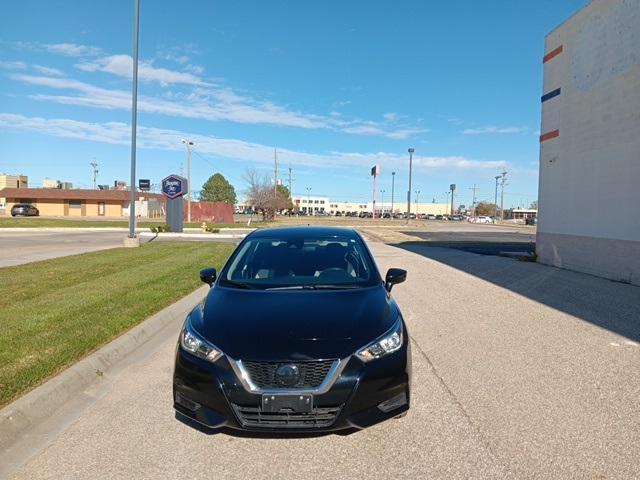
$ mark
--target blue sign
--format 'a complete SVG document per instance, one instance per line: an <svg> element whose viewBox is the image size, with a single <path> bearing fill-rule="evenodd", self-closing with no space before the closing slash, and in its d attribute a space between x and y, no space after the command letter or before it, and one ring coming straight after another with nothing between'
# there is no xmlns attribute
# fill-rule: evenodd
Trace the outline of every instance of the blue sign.
<svg viewBox="0 0 640 480"><path fill-rule="evenodd" d="M176 175L170 175L162 180L162 192L167 198L172 199L177 198L186 194L187 192L187 180L180 176Z"/></svg>

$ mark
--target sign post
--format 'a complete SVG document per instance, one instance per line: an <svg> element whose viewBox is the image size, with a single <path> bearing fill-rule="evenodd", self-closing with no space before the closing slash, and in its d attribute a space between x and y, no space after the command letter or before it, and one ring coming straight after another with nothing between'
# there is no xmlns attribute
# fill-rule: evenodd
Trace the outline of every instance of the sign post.
<svg viewBox="0 0 640 480"><path fill-rule="evenodd" d="M166 210L167 224L172 232L183 232L184 215L183 212L183 197L186 193L188 189L187 184L187 180L180 176L174 174L168 176L162 180L161 184L162 188L162 194L167 198L166 205Z"/></svg>
<svg viewBox="0 0 640 480"><path fill-rule="evenodd" d="M374 220L376 217L376 181L377 177L380 173L380 166L378 165L374 165L371 169L371 175L373 178L373 195L372 204L373 208L372 217Z"/></svg>

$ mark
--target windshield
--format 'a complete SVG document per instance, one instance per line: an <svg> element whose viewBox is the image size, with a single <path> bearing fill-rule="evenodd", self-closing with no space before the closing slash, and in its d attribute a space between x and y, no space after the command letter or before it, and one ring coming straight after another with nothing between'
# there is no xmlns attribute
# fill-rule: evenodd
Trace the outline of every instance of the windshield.
<svg viewBox="0 0 640 480"><path fill-rule="evenodd" d="M379 276L362 242L358 239L338 236L324 237L311 237L281 238L274 236L246 240L230 260L221 276L221 285L242 288L286 289L325 288L354 288L374 285L380 282Z"/></svg>

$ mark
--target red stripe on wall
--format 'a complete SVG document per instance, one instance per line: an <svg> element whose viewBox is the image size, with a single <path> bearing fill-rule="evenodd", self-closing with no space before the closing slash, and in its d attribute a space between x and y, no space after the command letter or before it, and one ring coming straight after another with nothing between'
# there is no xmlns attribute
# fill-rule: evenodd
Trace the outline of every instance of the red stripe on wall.
<svg viewBox="0 0 640 480"><path fill-rule="evenodd" d="M545 63L549 61L557 56L563 52L563 45L560 45L560 46L550 52L543 57L543 63Z"/></svg>
<svg viewBox="0 0 640 480"><path fill-rule="evenodd" d="M540 143L559 137L560 133L558 129L545 133L540 136Z"/></svg>

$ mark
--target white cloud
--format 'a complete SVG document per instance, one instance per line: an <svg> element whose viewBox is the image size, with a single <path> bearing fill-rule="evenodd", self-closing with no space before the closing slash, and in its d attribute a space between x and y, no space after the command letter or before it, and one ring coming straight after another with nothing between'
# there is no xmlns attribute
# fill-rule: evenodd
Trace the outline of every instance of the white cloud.
<svg viewBox="0 0 640 480"><path fill-rule="evenodd" d="M75 43L59 43L57 44L46 44L42 45L42 48L51 53L66 56L79 57L99 55L101 51L99 48L90 46L74 44Z"/></svg>
<svg viewBox="0 0 640 480"><path fill-rule="evenodd" d="M390 113L385 113L383 116L384 119L390 122L394 122L398 120L399 119L399 115L397 113L389 112Z"/></svg>
<svg viewBox="0 0 640 480"><path fill-rule="evenodd" d="M64 73L60 70L55 68L38 65L33 65L33 68L38 72L45 75L52 76L64 76Z"/></svg>
<svg viewBox="0 0 640 480"><path fill-rule="evenodd" d="M2 69L13 70L21 70L26 69L27 65L24 62L20 61L0 61L0 68Z"/></svg>
<svg viewBox="0 0 640 480"><path fill-rule="evenodd" d="M485 126L486 127L472 128L466 129L461 132L465 135L472 135L495 134L513 134L522 133L530 130L526 127L507 127Z"/></svg>
<svg viewBox="0 0 640 480"><path fill-rule="evenodd" d="M139 80L142 82L156 82L162 85L176 84L201 85L205 84L202 79L190 73L171 70L163 68L157 68L148 62L139 62L138 71ZM88 72L100 71L129 79L132 77L133 61L132 57L128 55L113 55L97 59L91 62L85 62L74 65L79 69Z"/></svg>
<svg viewBox="0 0 640 480"><path fill-rule="evenodd" d="M270 164L273 152L272 146L235 139L227 139L202 135L194 135L188 132L140 126L138 130L138 144L140 148L146 148L168 150L182 150L181 139L187 137L194 140L196 149L201 153L214 155L236 160ZM68 119L47 119L0 112L0 127L15 130L58 137L125 145L129 145L130 131L129 125L119 122L97 123L84 122ZM319 168L356 167L367 170L372 164L379 164L387 168L397 168L406 164L406 156L384 152L366 153L330 152L323 154L310 153L279 148L278 153L281 161ZM433 157L424 157L416 155L413 161L417 169L431 170L436 169L471 169L488 170L507 167L507 162L474 160L459 156Z"/></svg>
<svg viewBox="0 0 640 480"><path fill-rule="evenodd" d="M406 139L417 134L427 132L426 128L404 127L389 129L384 125L356 120L349 121L333 116L324 116L292 111L271 102L267 102L240 95L228 87L200 86L189 93L170 93L164 97L138 96L138 110L145 112L178 117L202 119L213 121L229 121L246 124L264 124L311 129L330 129L352 134L384 137L396 140ZM106 89L73 79L26 75L21 75L11 77L17 80L29 84L56 89L74 91L73 95L53 95L40 93L29 95L35 100L106 109L130 109L130 91ZM113 72L125 72L127 60L120 59L94 68L107 68ZM148 75L155 74L165 69L143 70ZM94 66L84 68L91 70Z"/></svg>

